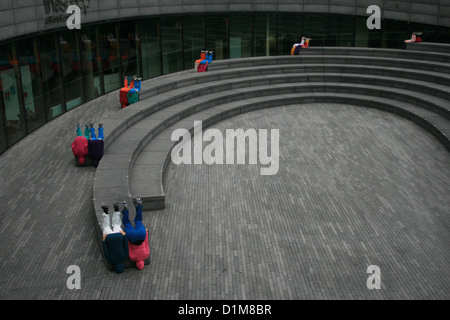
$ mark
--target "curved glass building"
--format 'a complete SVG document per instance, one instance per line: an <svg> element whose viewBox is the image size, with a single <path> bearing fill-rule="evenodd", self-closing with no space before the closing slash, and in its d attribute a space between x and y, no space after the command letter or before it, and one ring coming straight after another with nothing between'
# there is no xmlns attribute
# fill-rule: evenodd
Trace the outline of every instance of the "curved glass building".
<svg viewBox="0 0 450 320"><path fill-rule="evenodd" d="M312 38L311 46L347 46L401 48L404 40L409 38L414 31L423 31L423 40L430 42L450 42L450 0L242 0L222 0L218 1L188 0L34 0L23 1L2 0L0 4L0 90L0 153L2 153L29 133L62 114L88 101L122 87L124 77L135 76L147 79L191 68L203 49L214 50L214 60L273 55L289 55L291 47L303 35ZM368 30L367 21L371 14L367 8L375 4L381 9L381 29ZM81 29L69 29L66 24L72 15L66 11L71 4L80 7Z"/></svg>

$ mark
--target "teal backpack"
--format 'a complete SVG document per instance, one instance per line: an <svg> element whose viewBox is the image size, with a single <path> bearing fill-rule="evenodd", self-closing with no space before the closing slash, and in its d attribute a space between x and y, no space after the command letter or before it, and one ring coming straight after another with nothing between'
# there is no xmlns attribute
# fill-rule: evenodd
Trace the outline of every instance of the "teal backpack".
<svg viewBox="0 0 450 320"><path fill-rule="evenodd" d="M136 88L132 88L128 93L128 103L131 104L135 103L139 101L139 92Z"/></svg>

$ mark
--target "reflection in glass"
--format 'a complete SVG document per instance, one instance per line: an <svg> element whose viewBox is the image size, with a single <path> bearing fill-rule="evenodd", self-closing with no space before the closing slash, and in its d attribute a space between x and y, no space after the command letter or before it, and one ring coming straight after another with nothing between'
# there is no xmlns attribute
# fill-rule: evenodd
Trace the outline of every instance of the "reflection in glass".
<svg viewBox="0 0 450 320"><path fill-rule="evenodd" d="M200 58L201 51L205 49L204 36L203 20L203 16L188 16L183 18L183 41L184 63L184 69L189 69L193 68L196 60Z"/></svg>
<svg viewBox="0 0 450 320"><path fill-rule="evenodd" d="M142 62L142 73L144 79L149 79L161 75L160 43L159 28L159 24L156 18L139 20L139 34L141 42Z"/></svg>
<svg viewBox="0 0 450 320"><path fill-rule="evenodd" d="M295 13L283 13L285 14L280 14L278 28L278 40L279 54L284 55L290 55L293 44L301 42L301 38L303 35L303 19L301 14Z"/></svg>
<svg viewBox="0 0 450 320"><path fill-rule="evenodd" d="M58 42L58 38L56 34L49 34L51 35L46 35L39 38L39 47L41 64L42 78L44 90L44 96L47 109L46 114L47 112L48 121L62 114L65 110L63 83L61 60L60 55L60 47Z"/></svg>
<svg viewBox="0 0 450 320"><path fill-rule="evenodd" d="M230 58L243 58L252 56L252 16L248 14L249 15L240 14L236 14L229 17L230 25L230 32L229 36L230 50Z"/></svg>
<svg viewBox="0 0 450 320"><path fill-rule="evenodd" d="M254 27L254 38L253 42L254 50L254 56L264 56L275 55L277 54L276 31L277 30L276 15L274 14L257 14L254 18L253 29Z"/></svg>
<svg viewBox="0 0 450 320"><path fill-rule="evenodd" d="M80 105L84 102L84 96L82 84L82 63L80 55L80 48L78 39L78 33L74 33L73 31L64 31L59 34L59 42L61 59L61 63L64 81L66 102L66 109L70 110Z"/></svg>
<svg viewBox="0 0 450 320"><path fill-rule="evenodd" d="M82 80L83 88L85 96L85 100L88 101L100 96L102 92L100 79L101 75L101 69L99 68L99 64L97 60L97 52L98 46L96 34L95 27L83 27L81 31L80 44L81 56L82 76Z"/></svg>
<svg viewBox="0 0 450 320"><path fill-rule="evenodd" d="M163 74L166 74L183 70L182 40L182 21L181 17L162 17L160 21L161 21L162 54L163 68Z"/></svg>
<svg viewBox="0 0 450 320"><path fill-rule="evenodd" d="M325 46L337 46L346 47L354 46L355 32L355 26L354 21L351 17L344 15L330 15L328 18L328 33L327 40L323 42Z"/></svg>
<svg viewBox="0 0 450 320"><path fill-rule="evenodd" d="M19 63L14 49L12 45L9 45L0 47L0 85L2 92L2 108L4 112L4 120L7 137L8 147L20 140L26 133L26 125L24 120L26 117L23 106L21 106L21 100L23 101L19 91L18 82L20 72Z"/></svg>
<svg viewBox="0 0 450 320"><path fill-rule="evenodd" d="M37 45L37 40L23 40L18 42L17 48L18 52L22 87L23 93L23 101L25 108L25 119L27 123L28 132L32 131L44 124L46 120L42 81L41 62Z"/></svg>
<svg viewBox="0 0 450 320"><path fill-rule="evenodd" d="M327 39L328 31L328 15L320 14L305 14L303 17L303 36L307 37L312 39L311 44L315 46L324 46Z"/></svg>
<svg viewBox="0 0 450 320"><path fill-rule="evenodd" d="M5 124L6 122L2 112L0 112L0 154L6 150L7 148L6 132L6 128ZM2 97L1 99L0 97L0 111L4 110L3 101Z"/></svg>
<svg viewBox="0 0 450 320"><path fill-rule="evenodd" d="M206 50L213 50L214 52L213 59L216 60L229 59L228 38L228 30L229 20L228 16L222 15L207 15L205 18Z"/></svg>
<svg viewBox="0 0 450 320"><path fill-rule="evenodd" d="M123 86L123 82L120 75L120 43L118 39L118 29L116 24L107 24L100 26L100 57L102 68L104 80L104 85L105 93L113 91L122 87Z"/></svg>
<svg viewBox="0 0 450 320"><path fill-rule="evenodd" d="M120 46L122 63L123 73L124 77L132 76L133 77L139 77L140 73L138 69L138 54L140 43L140 39L136 29L136 23L133 21L126 22L120 22Z"/></svg>

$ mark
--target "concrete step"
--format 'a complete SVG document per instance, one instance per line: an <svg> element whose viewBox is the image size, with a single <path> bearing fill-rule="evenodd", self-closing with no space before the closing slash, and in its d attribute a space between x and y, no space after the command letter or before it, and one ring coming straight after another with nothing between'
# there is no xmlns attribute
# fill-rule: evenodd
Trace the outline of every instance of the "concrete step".
<svg viewBox="0 0 450 320"><path fill-rule="evenodd" d="M208 94L227 91L236 88L243 88L249 86L258 85L301 82L326 80L329 81L343 82L348 81L352 82L374 84L370 76L355 74L345 74L341 76L334 74L316 74L300 73L294 72L293 74L283 75L270 74L272 75L240 77L186 86L174 84L172 82L171 87L177 88L154 96L150 99L142 99L141 101L118 112L104 120L105 124L111 129L106 133L105 143L106 149L112 141L123 132L124 127L129 127L138 121L152 114L152 113L177 103L185 101L194 97L199 97L203 95ZM412 81L409 83L403 79L377 77L379 84L391 87L404 88L417 91L425 91L427 94L442 98L448 97L448 92L447 87L439 84L433 86L423 82ZM395 69L391 72L395 73ZM423 89L419 86L423 85Z"/></svg>
<svg viewBox="0 0 450 320"><path fill-rule="evenodd" d="M366 48L357 47L310 47L307 49L301 51L300 55L338 55L361 56L367 56L408 59L423 61L432 61L448 63L450 56L450 51L444 51L432 50L428 47L424 50L419 51L392 49Z"/></svg>
<svg viewBox="0 0 450 320"><path fill-rule="evenodd" d="M450 82L450 75L440 72L436 72L421 70L407 69L396 67L383 67L352 64L304 64L300 62L287 65L277 65L259 66L240 68L234 68L227 70L210 71L205 73L183 72L167 76L161 83L155 79L148 80L144 82L144 88L141 92L141 100L169 91L197 84L204 84L221 80L251 77L261 75L313 73L347 73L380 76L380 75L408 79L421 80L426 82L435 83L448 86Z"/></svg>
<svg viewBox="0 0 450 320"><path fill-rule="evenodd" d="M426 53L445 54L450 55L450 44L446 43L441 43L419 42L413 42L415 43L411 43L407 44L407 50L410 51L418 51L421 53Z"/></svg>
<svg viewBox="0 0 450 320"><path fill-rule="evenodd" d="M374 56L360 56L338 55L330 55L311 55L285 56L254 58L240 59L235 59L216 61L212 63L208 66L208 70L211 71L235 68L241 68L254 66L277 65L284 65L297 64L300 62L304 64L353 64L401 68L449 73L450 69L450 63L399 58L390 58Z"/></svg>

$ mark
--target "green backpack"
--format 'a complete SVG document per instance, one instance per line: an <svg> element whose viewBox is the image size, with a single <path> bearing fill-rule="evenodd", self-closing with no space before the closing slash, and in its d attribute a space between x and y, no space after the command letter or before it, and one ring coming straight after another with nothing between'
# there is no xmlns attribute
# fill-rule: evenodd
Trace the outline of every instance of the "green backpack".
<svg viewBox="0 0 450 320"><path fill-rule="evenodd" d="M135 103L139 101L139 91L137 89L133 88L128 92L128 103L131 104Z"/></svg>

